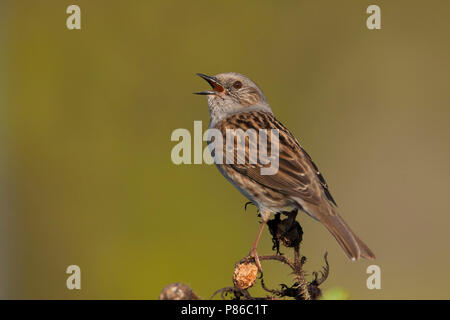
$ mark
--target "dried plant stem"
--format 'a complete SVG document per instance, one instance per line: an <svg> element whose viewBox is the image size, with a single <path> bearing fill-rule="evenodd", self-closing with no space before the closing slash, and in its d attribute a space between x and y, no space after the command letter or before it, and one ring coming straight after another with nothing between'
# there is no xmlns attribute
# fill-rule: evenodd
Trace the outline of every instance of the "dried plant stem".
<svg viewBox="0 0 450 320"><path fill-rule="evenodd" d="M259 261L273 261L281 263L288 266L291 270L294 277L294 283L289 286L285 284L280 284L281 290L271 289L265 285L263 274L260 272L261 287L271 295L264 297L253 297L248 290L255 284L258 275L258 271L255 265L254 257L248 256L240 260L235 266L233 277L233 286L226 287L216 290L212 296L211 299L220 294L221 299L229 298L239 300L264 300L289 297L298 300L314 300L319 298L321 294L319 287L327 278L329 273L329 266L326 252L324 258L326 264L321 272L313 272L314 278L311 282L307 282L303 267L306 262L306 257L300 255L300 244L302 240L303 231L299 223L295 219L297 212L282 212L282 214L289 216L285 219L280 219L280 214L275 215L274 219L268 222L269 230L272 235L273 247L276 251L276 255L269 255L259 256ZM160 298L171 299L181 299L186 298L199 299L190 288L181 284L176 284L166 287ZM280 253L280 244L287 248L293 248L293 260Z"/></svg>

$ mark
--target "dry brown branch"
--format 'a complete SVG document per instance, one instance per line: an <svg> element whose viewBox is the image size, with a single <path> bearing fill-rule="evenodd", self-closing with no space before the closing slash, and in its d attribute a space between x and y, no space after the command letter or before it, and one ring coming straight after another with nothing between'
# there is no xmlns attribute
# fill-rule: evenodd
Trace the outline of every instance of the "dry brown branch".
<svg viewBox="0 0 450 320"><path fill-rule="evenodd" d="M246 300L268 300L290 298L298 300L314 300L320 298L321 294L320 286L327 278L329 274L329 265L327 259L327 253L324 254L325 265L321 271L312 273L315 278L309 282L306 279L303 267L306 262L306 257L302 256L299 249L303 233L301 226L296 220L297 211L291 212L284 212L276 214L274 219L268 221L269 230L272 236L274 255L259 256L259 261L273 261L281 263L289 267L293 276L293 283L290 285L284 284L280 284L280 289L270 289L265 285L263 274L260 274L261 287L269 294L264 297L253 297L248 290L255 285L258 274L258 270L254 262L254 258L249 256L242 259L236 263L233 275L233 286L226 287L216 290L212 296L211 299L218 295L223 299ZM178 283L166 286L161 294L160 299L200 299L188 286ZM290 259L280 252L280 245L293 250L293 259ZM281 219L281 214L286 215L286 219Z"/></svg>

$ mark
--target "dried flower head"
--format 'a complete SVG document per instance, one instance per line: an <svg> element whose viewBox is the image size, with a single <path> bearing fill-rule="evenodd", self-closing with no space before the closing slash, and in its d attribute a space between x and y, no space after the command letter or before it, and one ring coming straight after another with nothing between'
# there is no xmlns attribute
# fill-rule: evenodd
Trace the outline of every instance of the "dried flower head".
<svg viewBox="0 0 450 320"><path fill-rule="evenodd" d="M161 300L199 300L200 298L194 293L190 287L182 283L174 283L167 285L162 291L159 298Z"/></svg>
<svg viewBox="0 0 450 320"><path fill-rule="evenodd" d="M258 271L258 270L257 266L253 263L246 262L244 263L237 264L234 271L233 280L235 286L240 289L246 289L252 286L255 282L257 277Z"/></svg>

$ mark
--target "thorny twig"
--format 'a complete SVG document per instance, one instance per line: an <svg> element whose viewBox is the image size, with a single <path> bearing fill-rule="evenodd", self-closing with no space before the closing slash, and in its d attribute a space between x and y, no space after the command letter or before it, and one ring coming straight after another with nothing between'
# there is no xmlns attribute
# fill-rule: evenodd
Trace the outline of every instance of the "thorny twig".
<svg viewBox="0 0 450 320"><path fill-rule="evenodd" d="M327 259L327 252L324 256L325 264L321 271L313 272L314 279L308 283L305 277L305 273L303 267L306 262L306 257L301 255L299 250L302 239L303 233L301 226L296 220L297 211L285 212L277 213L273 219L268 221L269 230L272 236L273 246L272 250L276 251L275 255L258 256L260 261L275 261L286 265L291 269L294 281L290 286L286 284L280 284L281 289L271 289L266 286L263 275L260 278L261 286L269 295L262 297L253 297L248 290L254 285L257 275L257 269L254 263L254 258L249 256L242 259L236 264L233 280L234 286L225 287L215 291L211 299L220 294L220 299L249 300L270 300L280 298L292 298L298 300L314 300L320 298L321 294L320 286L327 278L329 274L329 265ZM293 249L293 259L287 258L280 250L281 243L284 247ZM189 290L187 292L192 293L194 298L199 298L186 286ZM286 219L281 219L281 214L286 215ZM164 290L160 297L166 296Z"/></svg>
<svg viewBox="0 0 450 320"><path fill-rule="evenodd" d="M327 259L327 253L325 253L324 259L326 264L322 271L317 272L313 272L314 278L310 283L305 279L305 274L303 267L306 262L306 257L301 255L299 250L302 239L303 232L301 226L296 220L297 211L291 212L283 212L276 214L274 218L268 222L269 230L272 236L273 245L272 249L276 251L275 255L258 256L260 261L273 261L280 262L288 266L292 271L294 278L294 283L290 286L284 284L280 284L281 289L279 290L268 288L265 283L262 274L260 279L262 288L271 295L264 297L252 297L247 288L243 289L238 287L236 284L232 287L228 287L217 290L213 297L220 292L223 300L226 295L230 295L232 299L244 300L267 299L271 299L289 297L299 300L309 300L318 299L321 294L319 287L326 279L329 273L329 265ZM292 260L288 258L280 252L280 244L287 248L292 248L294 252L294 256ZM254 263L253 257L246 257L238 262L236 266L248 263ZM288 217L281 220L281 214L285 215Z"/></svg>

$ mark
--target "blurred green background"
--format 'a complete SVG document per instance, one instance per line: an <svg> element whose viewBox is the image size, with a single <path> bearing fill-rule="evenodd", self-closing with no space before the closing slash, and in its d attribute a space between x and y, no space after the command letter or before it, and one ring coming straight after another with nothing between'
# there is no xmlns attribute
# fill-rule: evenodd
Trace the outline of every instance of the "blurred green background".
<svg viewBox="0 0 450 320"><path fill-rule="evenodd" d="M302 253L309 258L305 267L310 273L322 267L324 251L328 251L332 274L322 289L344 288L352 299L449 298L450 241L450 169L450 89L450 1L442 1L148 1L0 1L0 179L0 298L80 298L155 299L166 284L179 281L189 284L200 296L208 298L216 289L230 285L234 263L248 253L258 227L255 208L242 209L246 201L211 165L173 165L169 154L176 143L169 140L175 128L193 129L193 120L202 120L206 130L209 119L205 98L190 94L208 87L195 73L215 74L230 71L245 73L261 86L278 119L294 133L321 169L345 219L377 255L377 261L349 262L331 235L320 225L305 215L299 217L305 232ZM268 262L264 266L268 287L289 281L288 269ZM382 290L367 290L365 269L373 262L382 268ZM81 266L83 289L70 291L66 288L66 266L73 264ZM382 30L371 31L366 28L366 8L374 2L381 7ZM66 9L71 3L81 6L82 30L66 29ZM260 254L269 254L272 243L266 230L259 248Z"/></svg>

